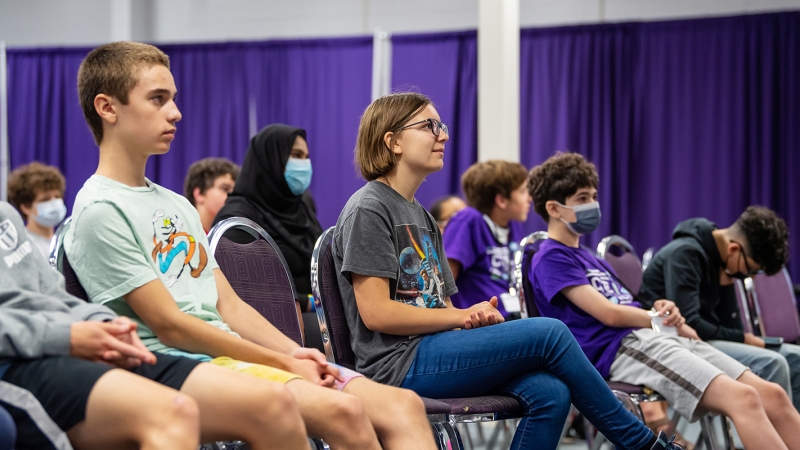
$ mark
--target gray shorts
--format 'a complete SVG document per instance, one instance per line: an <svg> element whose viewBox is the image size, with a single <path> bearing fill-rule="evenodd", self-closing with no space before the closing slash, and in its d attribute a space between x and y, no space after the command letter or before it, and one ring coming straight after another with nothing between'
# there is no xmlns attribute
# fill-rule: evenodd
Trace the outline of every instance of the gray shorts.
<svg viewBox="0 0 800 450"><path fill-rule="evenodd" d="M705 342L680 337L657 334L651 329L644 328L632 332L623 339L618 353L610 369L610 380L646 386L661 394L676 411L686 418L693 422L708 413L697 405L711 380L723 374L737 380L748 368Z"/></svg>

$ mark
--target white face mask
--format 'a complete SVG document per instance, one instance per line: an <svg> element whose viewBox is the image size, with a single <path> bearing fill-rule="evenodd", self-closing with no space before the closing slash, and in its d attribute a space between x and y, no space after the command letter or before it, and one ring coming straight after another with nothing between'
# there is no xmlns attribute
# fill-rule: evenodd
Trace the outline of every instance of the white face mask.
<svg viewBox="0 0 800 450"><path fill-rule="evenodd" d="M63 221L66 215L67 209L62 198L56 198L51 200L37 203L34 204L36 208L37 214L32 220L45 227L54 227Z"/></svg>

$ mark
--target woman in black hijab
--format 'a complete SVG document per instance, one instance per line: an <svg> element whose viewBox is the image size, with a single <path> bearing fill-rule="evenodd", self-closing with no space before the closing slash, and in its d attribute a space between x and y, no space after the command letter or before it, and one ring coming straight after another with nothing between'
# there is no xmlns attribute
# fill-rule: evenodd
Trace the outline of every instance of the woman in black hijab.
<svg viewBox="0 0 800 450"><path fill-rule="evenodd" d="M241 170L232 192L214 220L214 224L231 217L244 217L252 220L264 228L275 241L283 254L293 278L297 294L297 301L302 311L307 311L311 292L310 271L310 260L316 240L323 231L317 219L314 201L307 189L311 179L311 167L305 130L281 124L273 124L264 128L251 139ZM310 331L306 337L308 346L316 346L316 337L319 333L315 317L308 315L313 322L308 324L307 331L316 330L316 334ZM234 235L229 237L239 241Z"/></svg>

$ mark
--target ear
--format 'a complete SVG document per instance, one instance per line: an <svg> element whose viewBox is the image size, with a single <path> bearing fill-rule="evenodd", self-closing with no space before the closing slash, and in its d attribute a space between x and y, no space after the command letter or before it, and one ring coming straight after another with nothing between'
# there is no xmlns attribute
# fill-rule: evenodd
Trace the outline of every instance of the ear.
<svg viewBox="0 0 800 450"><path fill-rule="evenodd" d="M393 144L394 133L390 131L384 134L383 139L386 146L389 149L396 155L402 154L402 150L395 139Z"/></svg>
<svg viewBox="0 0 800 450"><path fill-rule="evenodd" d="M551 200L545 203L545 208L551 218L560 219L561 215L559 208L558 202Z"/></svg>
<svg viewBox="0 0 800 450"><path fill-rule="evenodd" d="M25 205L20 203L19 208L20 210L23 214L28 220L30 219L32 215L32 211L33 207L32 204Z"/></svg>
<svg viewBox="0 0 800 450"><path fill-rule="evenodd" d="M115 124L117 118L115 108L112 97L105 94L98 94L94 100L94 106L95 110L102 120L111 124Z"/></svg>
<svg viewBox="0 0 800 450"><path fill-rule="evenodd" d="M510 201L511 200L507 198L500 194L496 194L494 201L496 207L502 210L506 209Z"/></svg>
<svg viewBox="0 0 800 450"><path fill-rule="evenodd" d="M204 200L204 196L201 192L201 191L200 187L195 187L192 192L193 197L195 201L195 205L197 205L202 204L200 200Z"/></svg>

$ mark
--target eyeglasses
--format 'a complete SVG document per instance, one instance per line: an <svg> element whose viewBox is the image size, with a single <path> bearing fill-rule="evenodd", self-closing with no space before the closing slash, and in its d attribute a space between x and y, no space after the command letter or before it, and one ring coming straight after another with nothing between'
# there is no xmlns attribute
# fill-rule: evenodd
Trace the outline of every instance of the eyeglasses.
<svg viewBox="0 0 800 450"><path fill-rule="evenodd" d="M756 275L762 272L762 270L761 269L757 270L752 270L749 266L746 253L742 244L738 242L731 239L731 242L739 245L741 253L744 259L745 267L747 272L747 276L751 276Z"/></svg>
<svg viewBox="0 0 800 450"><path fill-rule="evenodd" d="M445 124L438 120L433 118L429 118L424 120L407 125L401 128L400 131L401 131L407 128L427 122L426 127L430 128L433 134L438 137L442 131L449 137L449 127Z"/></svg>

